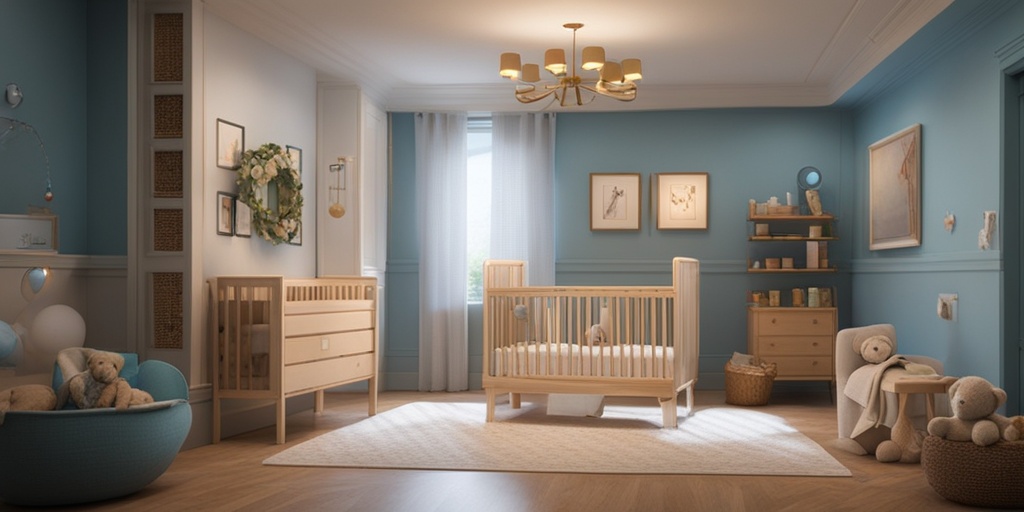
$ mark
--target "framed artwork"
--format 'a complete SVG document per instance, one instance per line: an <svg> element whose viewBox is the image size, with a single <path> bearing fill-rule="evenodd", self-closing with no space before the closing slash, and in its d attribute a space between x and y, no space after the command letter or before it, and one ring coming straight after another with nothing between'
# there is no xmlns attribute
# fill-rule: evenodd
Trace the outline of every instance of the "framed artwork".
<svg viewBox="0 0 1024 512"><path fill-rule="evenodd" d="M590 230L640 230L641 194L641 181L639 173L590 173Z"/></svg>
<svg viewBox="0 0 1024 512"><path fill-rule="evenodd" d="M235 207L234 216L234 232L235 236L244 237L251 237L251 230L252 212L250 207L243 202L235 198L234 207Z"/></svg>
<svg viewBox="0 0 1024 512"><path fill-rule="evenodd" d="M869 194L870 198L869 213L869 250L877 250L921 246L920 180L921 166L921 124L915 124L869 146Z"/></svg>
<svg viewBox="0 0 1024 512"><path fill-rule="evenodd" d="M244 149L244 127L219 118L218 117L216 134L217 138L217 166L224 169L235 170L241 166L241 156Z"/></svg>
<svg viewBox="0 0 1024 512"><path fill-rule="evenodd" d="M290 241L286 242L291 245L300 246L302 245L302 235L303 229L301 220L299 221L298 228L296 235Z"/></svg>
<svg viewBox="0 0 1024 512"><path fill-rule="evenodd" d="M302 152L301 148L296 147L288 145L286 147L286 151L295 169L301 174L302 170Z"/></svg>
<svg viewBox="0 0 1024 512"><path fill-rule="evenodd" d="M654 199L653 204L657 229L687 229L706 230L708 226L709 175L705 172L699 173L665 173L652 175L651 195Z"/></svg>
<svg viewBox="0 0 1024 512"><path fill-rule="evenodd" d="M234 221L235 205L237 196L224 192L218 192L216 209L217 213L217 234L221 235L230 236L234 235Z"/></svg>

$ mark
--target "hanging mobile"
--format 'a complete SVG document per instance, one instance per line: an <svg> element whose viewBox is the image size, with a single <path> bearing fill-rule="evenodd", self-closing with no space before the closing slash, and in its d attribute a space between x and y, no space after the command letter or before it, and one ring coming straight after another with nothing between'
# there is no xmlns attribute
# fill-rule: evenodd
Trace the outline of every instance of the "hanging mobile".
<svg viewBox="0 0 1024 512"><path fill-rule="evenodd" d="M53 200L54 195L52 191L52 186L49 176L47 179L46 193L45 191L44 196L45 201L49 202Z"/></svg>
<svg viewBox="0 0 1024 512"><path fill-rule="evenodd" d="M330 205L328 210L330 215L335 218L339 218L343 217L346 211L341 202L342 191L345 190L345 177L347 157L338 157L338 163L329 166L329 170L333 175L334 179L332 184L329 187L329 197Z"/></svg>

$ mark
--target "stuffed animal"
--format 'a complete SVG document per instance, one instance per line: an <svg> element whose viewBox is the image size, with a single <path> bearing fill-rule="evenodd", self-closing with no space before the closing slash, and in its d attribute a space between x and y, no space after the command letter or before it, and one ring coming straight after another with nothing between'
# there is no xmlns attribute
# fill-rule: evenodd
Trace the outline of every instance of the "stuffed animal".
<svg viewBox="0 0 1024 512"><path fill-rule="evenodd" d="M1003 430L1003 438L1007 441L1019 441L1024 440L1024 416L1019 415L1008 418L1009 423Z"/></svg>
<svg viewBox="0 0 1024 512"><path fill-rule="evenodd" d="M988 446L995 443L1001 439L1005 430L1011 423L1009 419L995 412L1008 399L1005 391L996 387L981 377L970 376L961 378L951 385L948 391L953 417L935 417L928 424L928 434L956 441L971 441L980 446Z"/></svg>
<svg viewBox="0 0 1024 512"><path fill-rule="evenodd" d="M9 411L41 411L54 410L57 400L55 392L49 386L37 384L27 384L0 391L0 423L2 423L3 415Z"/></svg>
<svg viewBox="0 0 1024 512"><path fill-rule="evenodd" d="M124 359L120 354L104 351L91 351L87 359L87 369L72 376L63 383L58 390L58 408L63 408L69 399L80 409L114 406L119 409L127 408L130 397L130 387L127 382L120 378L119 374L124 365Z"/></svg>
<svg viewBox="0 0 1024 512"><path fill-rule="evenodd" d="M153 397L148 393L140 389L135 388L131 388L129 383L123 378L118 378L116 381L107 385L96 402L95 407L113 407L120 409L154 402Z"/></svg>
<svg viewBox="0 0 1024 512"><path fill-rule="evenodd" d="M873 335L863 340L859 347L853 347L867 363L878 364L884 362L892 355L894 344L892 340L888 337L883 335Z"/></svg>

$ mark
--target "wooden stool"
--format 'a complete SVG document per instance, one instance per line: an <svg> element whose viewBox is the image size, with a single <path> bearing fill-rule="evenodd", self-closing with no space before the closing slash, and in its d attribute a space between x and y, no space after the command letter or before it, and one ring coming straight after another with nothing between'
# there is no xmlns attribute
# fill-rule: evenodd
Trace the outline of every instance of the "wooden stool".
<svg viewBox="0 0 1024 512"><path fill-rule="evenodd" d="M939 378L929 378L911 377L885 382L881 386L882 391L895 392L898 396L898 412L896 421L891 429L890 438L900 435L915 438L914 427L907 413L909 398L911 394L925 394L927 420L930 421L935 416L934 394L946 393L949 387L957 378L949 376Z"/></svg>

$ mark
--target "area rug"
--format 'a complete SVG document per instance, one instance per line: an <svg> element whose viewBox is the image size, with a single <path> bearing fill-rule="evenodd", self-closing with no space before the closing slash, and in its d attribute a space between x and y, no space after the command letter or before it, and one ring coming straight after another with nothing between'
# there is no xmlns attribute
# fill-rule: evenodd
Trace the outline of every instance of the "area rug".
<svg viewBox="0 0 1024 512"><path fill-rule="evenodd" d="M677 429L661 429L661 409L655 406L605 406L602 418L548 416L543 406L525 404L518 411L504 404L497 409L495 422L485 423L485 404L416 402L395 408L287 449L263 461L266 465L567 473L851 476L851 472L819 446L779 417L754 410L728 406L704 408L681 420Z"/></svg>

